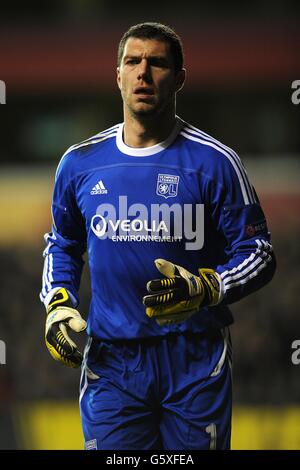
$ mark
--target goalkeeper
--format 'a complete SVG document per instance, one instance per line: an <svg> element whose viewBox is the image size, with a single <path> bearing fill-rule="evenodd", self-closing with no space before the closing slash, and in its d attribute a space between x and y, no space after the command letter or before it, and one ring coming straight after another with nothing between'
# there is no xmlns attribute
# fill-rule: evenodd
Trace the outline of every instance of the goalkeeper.
<svg viewBox="0 0 300 470"><path fill-rule="evenodd" d="M229 449L231 428L231 348L229 326L234 322L228 305L259 289L272 279L275 269L275 259L264 214L241 161L234 151L212 137L182 120L175 113L176 94L182 89L185 78L181 40L172 29L157 23L144 23L131 27L120 40L118 55L117 82L123 101L124 121L68 149L58 165L52 203L53 227L47 238L41 297L47 311L45 341L52 357L66 366L82 368L80 390L80 407L85 449L127 450L154 449L176 450ZM88 250L92 296L88 315L81 316L78 294L83 264L83 255ZM83 356L76 344L76 335L85 330L88 336Z"/></svg>

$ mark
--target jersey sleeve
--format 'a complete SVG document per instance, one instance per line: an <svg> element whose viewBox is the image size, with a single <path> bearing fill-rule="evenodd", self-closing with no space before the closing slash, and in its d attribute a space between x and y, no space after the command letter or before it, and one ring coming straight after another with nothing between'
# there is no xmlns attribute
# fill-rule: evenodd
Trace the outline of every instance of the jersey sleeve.
<svg viewBox="0 0 300 470"><path fill-rule="evenodd" d="M69 292L75 306L79 303L78 294L83 265L83 255L86 249L86 232L83 218L76 202L75 181L72 170L72 155L66 155L61 161L58 167L56 174L52 203L52 230L44 236L47 244L43 254L44 258L44 265L42 290L40 294L40 298L46 307L56 290L64 286Z"/></svg>
<svg viewBox="0 0 300 470"><path fill-rule="evenodd" d="M240 159L232 150L227 148L226 153L218 159L213 180L209 186L209 203L214 224L225 241L225 262L215 267L215 271L219 274L221 282L221 303L230 304L261 288L272 279L276 268L276 262L265 216L256 193L248 178L246 171Z"/></svg>

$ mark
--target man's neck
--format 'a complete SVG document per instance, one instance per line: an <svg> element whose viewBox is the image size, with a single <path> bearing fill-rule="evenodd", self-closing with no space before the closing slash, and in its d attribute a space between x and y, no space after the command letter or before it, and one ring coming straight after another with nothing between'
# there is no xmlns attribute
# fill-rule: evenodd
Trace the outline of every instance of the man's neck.
<svg viewBox="0 0 300 470"><path fill-rule="evenodd" d="M143 148L155 145L167 139L167 138L171 133L174 127L176 120L175 114L161 117L149 117L138 119L134 116L124 113L124 130L123 139L125 144L131 147Z"/></svg>

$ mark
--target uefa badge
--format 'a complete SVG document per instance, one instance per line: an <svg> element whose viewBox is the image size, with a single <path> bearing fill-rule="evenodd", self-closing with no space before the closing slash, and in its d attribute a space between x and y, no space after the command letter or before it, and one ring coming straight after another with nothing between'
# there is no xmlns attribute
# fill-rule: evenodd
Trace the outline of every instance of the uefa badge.
<svg viewBox="0 0 300 470"><path fill-rule="evenodd" d="M157 195L162 196L165 198L174 197L176 197L178 192L179 176L163 174L158 174L156 193Z"/></svg>

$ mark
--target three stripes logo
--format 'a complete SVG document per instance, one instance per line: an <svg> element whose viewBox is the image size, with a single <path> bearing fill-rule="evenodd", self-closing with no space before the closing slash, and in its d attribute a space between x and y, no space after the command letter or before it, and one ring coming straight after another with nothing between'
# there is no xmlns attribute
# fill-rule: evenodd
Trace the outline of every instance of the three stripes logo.
<svg viewBox="0 0 300 470"><path fill-rule="evenodd" d="M103 183L101 179L92 189L90 192L91 195L96 195L107 194L108 192Z"/></svg>

